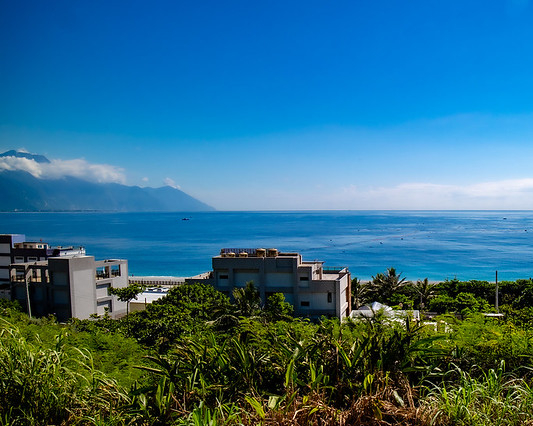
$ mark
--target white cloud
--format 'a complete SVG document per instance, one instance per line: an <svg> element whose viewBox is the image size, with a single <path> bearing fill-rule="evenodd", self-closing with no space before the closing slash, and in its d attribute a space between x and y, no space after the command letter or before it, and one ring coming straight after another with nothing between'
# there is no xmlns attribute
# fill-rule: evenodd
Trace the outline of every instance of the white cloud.
<svg viewBox="0 0 533 426"><path fill-rule="evenodd" d="M0 157L0 171L5 170L14 171L19 170L28 172L37 178L46 179L57 179L66 176L70 176L94 182L103 183L111 182L124 184L126 180L123 169L115 166L104 164L92 164L83 159L65 160L53 160L49 163L39 163L31 159L12 157Z"/></svg>
<svg viewBox="0 0 533 426"><path fill-rule="evenodd" d="M164 179L164 184L171 187L176 189L181 190L181 188L179 185L178 186L174 180L168 177Z"/></svg>
<svg viewBox="0 0 533 426"><path fill-rule="evenodd" d="M0 171L6 170L9 171L15 171L20 170L25 171L29 173L38 178L42 178L42 164L36 162L36 161L24 158L20 158L8 156L9 157L0 157Z"/></svg>
<svg viewBox="0 0 533 426"><path fill-rule="evenodd" d="M476 183L468 185L454 185L423 183L405 183L390 187L381 187L364 189L353 186L346 187L330 198L331 203L342 204L341 208L354 209L496 209L533 209L533 178L528 178Z"/></svg>
<svg viewBox="0 0 533 426"><path fill-rule="evenodd" d="M238 210L267 210L271 209L284 210L314 209L319 210L339 209L354 210L516 210L533 210L533 178L524 178L482 182L464 185L439 184L423 182L402 183L392 186L369 187L352 185L335 189L330 186L315 186L311 188L302 188L296 193L290 188L264 188L260 190L244 190L236 188L232 191L204 193L204 199L209 199L211 203L221 209ZM234 200L240 200L236 204Z"/></svg>

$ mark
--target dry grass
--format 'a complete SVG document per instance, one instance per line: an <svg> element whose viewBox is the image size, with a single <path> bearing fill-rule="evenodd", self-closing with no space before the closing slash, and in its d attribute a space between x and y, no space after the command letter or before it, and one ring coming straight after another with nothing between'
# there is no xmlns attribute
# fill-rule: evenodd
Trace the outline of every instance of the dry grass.
<svg viewBox="0 0 533 426"><path fill-rule="evenodd" d="M431 410L422 408L416 405L417 398L415 392L404 378L400 377L393 382L388 378L381 378L374 384L379 390L368 395L362 396L353 401L345 409L337 409L328 404L323 394L314 393L303 398L297 398L288 406L273 410L266 410L263 419L250 415L241 420L242 424L253 425L306 426L310 425L323 426L386 426L390 425L409 426L440 426L446 423L430 423L436 414Z"/></svg>

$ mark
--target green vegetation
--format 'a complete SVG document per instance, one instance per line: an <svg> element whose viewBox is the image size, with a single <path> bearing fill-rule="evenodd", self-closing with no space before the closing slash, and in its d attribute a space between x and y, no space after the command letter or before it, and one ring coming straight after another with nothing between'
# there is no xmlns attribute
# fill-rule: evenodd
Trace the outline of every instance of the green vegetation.
<svg viewBox="0 0 533 426"><path fill-rule="evenodd" d="M438 312L438 317L418 323L412 320L394 321L379 312L374 318L342 321L325 318L316 323L292 316L292 308L279 293L262 302L252 283L234 291L232 300L207 285L193 284L173 288L165 298L119 321L105 317L59 325L53 318L29 319L14 303L0 303L0 425L234 425L247 424L314 425L517 425L533 424L533 321L529 304L533 299L533 284L530 279L500 284L501 311L506 313L504 319L487 318L480 313L494 310L494 284L479 281L463 282L455 280L437 284L422 280L411 284L392 268L367 283L354 279L352 288L355 304L374 301Z"/></svg>
<svg viewBox="0 0 533 426"><path fill-rule="evenodd" d="M129 313L129 308L131 300L137 299L137 296L145 290L145 286L135 283L131 283L126 287L122 288L118 288L108 287L108 294L117 296L117 299L123 302L127 302L127 310L126 317Z"/></svg>
<svg viewBox="0 0 533 426"><path fill-rule="evenodd" d="M355 277L352 281L352 300L354 308L367 303L378 301L396 308L407 309L417 309L423 312L432 312L436 314L454 313L467 315L474 312L495 313L496 287L495 283L475 280L467 281L462 281L455 279L437 283L430 282L427 278L419 280L415 283L408 281L396 272L395 268L388 268L385 273L379 273L366 283ZM523 280L500 282L498 290L499 310L516 320L527 310L533 306L533 279Z"/></svg>

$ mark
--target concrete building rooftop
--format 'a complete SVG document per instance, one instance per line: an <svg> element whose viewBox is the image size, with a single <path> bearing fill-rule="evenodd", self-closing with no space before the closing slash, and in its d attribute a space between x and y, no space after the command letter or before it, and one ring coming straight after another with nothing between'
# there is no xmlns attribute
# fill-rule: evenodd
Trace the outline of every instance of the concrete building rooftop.
<svg viewBox="0 0 533 426"><path fill-rule="evenodd" d="M266 249L262 248L224 248L220 250L220 255L214 257L275 257L279 256L286 257L300 257L300 253L288 252L281 252L277 249L273 248Z"/></svg>
<svg viewBox="0 0 533 426"><path fill-rule="evenodd" d="M37 266L47 266L48 264L48 260L44 260L40 261L35 261L19 262L11 265L14 267L18 267Z"/></svg>

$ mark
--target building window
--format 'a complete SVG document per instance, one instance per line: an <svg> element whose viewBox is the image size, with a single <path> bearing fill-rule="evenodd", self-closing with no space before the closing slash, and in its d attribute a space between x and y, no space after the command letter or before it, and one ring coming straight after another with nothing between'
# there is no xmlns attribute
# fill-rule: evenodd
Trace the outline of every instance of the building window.
<svg viewBox="0 0 533 426"><path fill-rule="evenodd" d="M301 307L308 307L310 306L310 302L308 301L301 301L300 304Z"/></svg>
<svg viewBox="0 0 533 426"><path fill-rule="evenodd" d="M299 279L299 286L302 287L308 287L309 285L309 277L307 276L300 276Z"/></svg>
<svg viewBox="0 0 533 426"><path fill-rule="evenodd" d="M328 292L327 297L327 301L328 303L332 303L332 293L330 292Z"/></svg>
<svg viewBox="0 0 533 426"><path fill-rule="evenodd" d="M28 261L30 262L31 261L36 261L39 259L36 257L28 257Z"/></svg>
<svg viewBox="0 0 533 426"><path fill-rule="evenodd" d="M97 267L96 270L96 279L105 279L109 278L109 274L105 267L101 266L103 267Z"/></svg>
<svg viewBox="0 0 533 426"><path fill-rule="evenodd" d="M20 256L15 256L14 261L14 263L23 263L24 261L24 257Z"/></svg>
<svg viewBox="0 0 533 426"><path fill-rule="evenodd" d="M121 274L120 265L112 265L111 268L111 274L113 277L117 277L121 276Z"/></svg>
<svg viewBox="0 0 533 426"><path fill-rule="evenodd" d="M226 274L222 274L218 277L221 279L227 279L230 277Z"/></svg>

